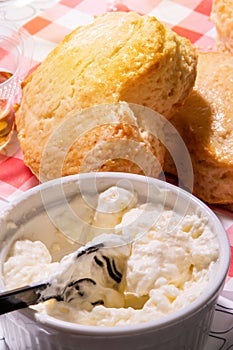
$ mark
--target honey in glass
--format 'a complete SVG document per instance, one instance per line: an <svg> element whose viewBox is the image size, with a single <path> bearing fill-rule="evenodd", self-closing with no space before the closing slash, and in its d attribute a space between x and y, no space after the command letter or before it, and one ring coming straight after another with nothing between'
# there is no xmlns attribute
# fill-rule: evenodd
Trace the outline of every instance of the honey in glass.
<svg viewBox="0 0 233 350"><path fill-rule="evenodd" d="M0 99L0 149L4 147L9 141L12 135L14 128L14 107L11 103L11 99ZM12 77L12 73L0 70L0 85L5 82Z"/></svg>

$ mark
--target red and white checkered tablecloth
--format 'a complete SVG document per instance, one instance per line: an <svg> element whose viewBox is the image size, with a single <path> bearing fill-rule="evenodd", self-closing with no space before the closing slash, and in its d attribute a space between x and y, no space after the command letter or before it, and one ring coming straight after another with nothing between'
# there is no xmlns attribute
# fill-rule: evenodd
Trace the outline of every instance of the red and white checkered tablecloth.
<svg viewBox="0 0 233 350"><path fill-rule="evenodd" d="M52 7L40 5L44 2L34 0L30 5L35 8L34 17L19 21L18 24L27 30L32 39L33 55L29 69L41 62L46 56L63 38L67 34L72 30L79 25L87 24L92 20L94 15L99 15L109 10L112 1L102 0L62 0L58 2L56 0L50 1ZM129 9L144 14L154 15L161 21L167 25L180 35L188 37L199 51L215 51L215 38L216 34L214 26L210 19L210 13L212 4L212 0L126 0L121 2L121 8L125 10ZM24 164L22 153L15 138L15 140L7 155L0 154L0 209L21 193L38 184L38 181ZM229 272L228 281L223 292L220 303L216 309L216 314L212 330L206 350L228 349L233 348L233 334L230 329L233 329L233 277L233 260ZM233 214L223 213L216 212L222 222L227 232L233 250ZM0 20L1 18L1 6L0 8ZM224 313L224 319L221 318Z"/></svg>

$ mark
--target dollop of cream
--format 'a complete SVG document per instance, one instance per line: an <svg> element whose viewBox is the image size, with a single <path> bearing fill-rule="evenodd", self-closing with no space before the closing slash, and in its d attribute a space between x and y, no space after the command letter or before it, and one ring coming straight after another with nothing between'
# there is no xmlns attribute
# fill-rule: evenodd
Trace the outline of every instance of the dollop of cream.
<svg viewBox="0 0 233 350"><path fill-rule="evenodd" d="M122 237L114 235L103 234L98 237L93 239L90 243L71 254L64 256L60 262L55 273L48 277L49 286L41 293L41 300L44 301L54 297L55 299L69 303L79 309L91 310L95 305L103 305L106 307L120 307L124 306L124 296L127 261L130 255L131 248L127 241Z"/></svg>

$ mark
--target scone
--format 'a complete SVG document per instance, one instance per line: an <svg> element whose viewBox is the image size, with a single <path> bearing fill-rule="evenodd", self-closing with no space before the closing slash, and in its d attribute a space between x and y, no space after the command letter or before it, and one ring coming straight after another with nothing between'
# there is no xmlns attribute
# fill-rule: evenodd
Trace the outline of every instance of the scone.
<svg viewBox="0 0 233 350"><path fill-rule="evenodd" d="M162 114L168 119L181 106L193 87L196 75L197 55L195 49L188 40L179 36L151 16L141 16L135 13L111 12L98 17L90 24L86 26L80 26L69 35L53 50L39 67L24 81L21 104L16 115L16 122L19 140L24 156L25 163L35 175L39 176L43 151L48 142L61 123L73 117L82 110L96 105L114 103L124 101L146 106ZM79 172L79 152L89 144L89 131L78 143L77 151L72 156L72 166L69 161L64 163L62 172L57 173L51 168L51 178ZM95 143L99 142L98 137L109 139L120 139L119 134L126 135L122 124L119 120L118 132L112 132L111 126L95 131L96 137ZM125 170L135 172L135 166L125 166L125 162L110 162L101 168L107 170ZM58 142L52 155L56 159L59 155L62 147ZM77 117L77 129L80 122ZM68 130L66 136L62 136L69 138Z"/></svg>
<svg viewBox="0 0 233 350"><path fill-rule="evenodd" d="M193 166L194 176L194 194L210 204L228 204L233 203L233 99L233 55L229 54L208 52L199 54L197 70L197 77L194 89L179 112L174 115L170 121L178 131L183 139L190 154ZM165 171L173 174L177 173L175 167L169 154L166 154L164 168Z"/></svg>
<svg viewBox="0 0 233 350"><path fill-rule="evenodd" d="M130 172L154 177L158 177L162 170L163 163L164 159L165 149L162 143L164 118L158 114L154 113L151 116L151 110L139 105L128 104L125 102L118 102L120 103L96 105L89 109L85 109L71 116L62 123L53 132L42 151L39 173L39 179L43 182L61 176L65 176L80 173L98 171L113 171Z"/></svg>
<svg viewBox="0 0 233 350"><path fill-rule="evenodd" d="M233 53L233 0L213 0L211 14L211 21L215 24L217 33L216 42L216 46L217 50L222 52Z"/></svg>

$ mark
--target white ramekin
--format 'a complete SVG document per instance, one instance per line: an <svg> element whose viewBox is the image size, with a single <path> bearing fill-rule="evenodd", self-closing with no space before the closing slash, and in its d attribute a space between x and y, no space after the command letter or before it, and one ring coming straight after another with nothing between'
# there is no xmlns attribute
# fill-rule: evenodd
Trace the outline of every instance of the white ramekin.
<svg viewBox="0 0 233 350"><path fill-rule="evenodd" d="M0 217L1 237L1 252L0 259L1 267L11 243L22 236L27 238L40 239L49 247L54 240L55 230L48 233L47 230L53 226L53 209L62 205L66 205L73 196L79 192L83 195L84 202L110 186L118 184L127 188L135 189L143 200L151 199L159 202L183 215L197 212L206 217L211 228L218 237L220 249L219 260L215 276L211 278L208 287L195 302L173 314L167 316L163 318L136 325L113 327L86 326L69 323L44 315L40 315L35 311L29 308L13 312L0 316L0 320L6 342L11 350L39 349L44 350L76 349L81 350L131 350L153 349L160 350L203 350L211 325L215 304L224 284L228 271L230 256L229 243L225 231L217 217L206 205L186 191L162 181L138 175L122 173L109 173L105 172L74 175L50 181L28 191L14 202ZM48 221L44 220L39 219L42 214L48 216ZM0 289L4 289L3 283L1 279ZM23 224L24 230L19 229Z"/></svg>

